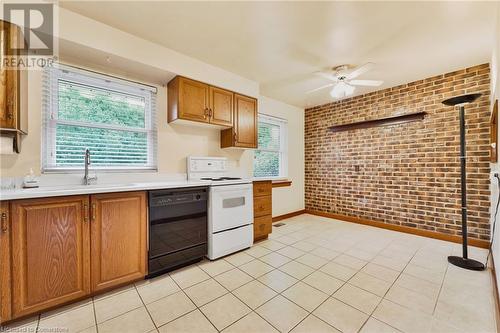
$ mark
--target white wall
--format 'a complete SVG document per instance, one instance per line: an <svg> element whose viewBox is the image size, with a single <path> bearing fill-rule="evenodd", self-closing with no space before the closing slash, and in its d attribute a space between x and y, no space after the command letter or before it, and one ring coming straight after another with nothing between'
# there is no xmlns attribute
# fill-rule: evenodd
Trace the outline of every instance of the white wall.
<svg viewBox="0 0 500 333"><path fill-rule="evenodd" d="M494 46L491 63L491 89L492 101L491 105L493 106L493 102L497 99L500 99L500 2L497 5L497 18L495 39L491 42ZM499 162L491 164L491 204L490 208L491 218L491 223L493 226L494 220L495 207L498 199L499 193L497 181L493 176L494 173L500 173L500 163ZM500 285L500 226L499 222L500 218L497 218L497 225L494 237L493 250L493 257L496 264L496 271L497 285Z"/></svg>
<svg viewBox="0 0 500 333"><path fill-rule="evenodd" d="M288 179L292 181L291 187L279 187L273 189L273 216L277 216L304 209L304 167L305 163L304 158L304 110L269 98L264 96L260 96L259 101L259 112L265 114L282 118L287 119L288 123Z"/></svg>
<svg viewBox="0 0 500 333"><path fill-rule="evenodd" d="M287 119L289 124L289 175L293 183L292 187L278 188L274 190L273 211L274 216L304 209L304 110L259 95L259 84L235 74L126 33L64 9L59 10L59 37L76 47L73 53L83 53L92 50L93 61L97 55L108 54L115 57L125 64L130 63L121 73L91 62L85 60L71 59L71 64L125 77L131 79L138 79L147 83L156 83L157 77L148 82L146 71L139 73L141 66L148 69L156 69L161 73L179 74L241 93L259 98L259 111L268 114ZM190 155L213 156L223 156L229 158L231 166L243 175L251 176L253 172L253 150L220 149L220 129L198 125L180 125L175 123L167 124L167 93L165 87L158 86L157 104L158 116L158 168L160 173L186 173L185 158ZM41 167L42 75L41 71L30 71L28 80L29 134L23 138L21 154L0 156L0 177L17 177L25 175L31 167L39 175Z"/></svg>

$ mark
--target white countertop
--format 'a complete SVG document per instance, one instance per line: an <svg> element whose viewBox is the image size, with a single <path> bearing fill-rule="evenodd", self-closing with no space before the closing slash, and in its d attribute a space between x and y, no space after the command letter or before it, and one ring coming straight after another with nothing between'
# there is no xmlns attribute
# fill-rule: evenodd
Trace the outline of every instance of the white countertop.
<svg viewBox="0 0 500 333"><path fill-rule="evenodd" d="M46 186L42 186L38 188L25 189L21 188L2 190L0 192L0 200L11 200L33 198L49 197L73 195L87 194L106 193L144 190L165 189L190 187L203 186L209 186L213 183L210 181L198 181L177 180L173 181L160 181L125 183L115 183L88 185L68 185Z"/></svg>

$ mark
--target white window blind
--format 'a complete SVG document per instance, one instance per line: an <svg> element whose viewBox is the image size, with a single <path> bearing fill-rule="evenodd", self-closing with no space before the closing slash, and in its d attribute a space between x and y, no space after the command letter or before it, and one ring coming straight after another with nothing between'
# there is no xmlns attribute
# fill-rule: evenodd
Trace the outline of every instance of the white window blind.
<svg viewBox="0 0 500 333"><path fill-rule="evenodd" d="M153 170L157 169L156 154L156 89L149 86L67 66L61 65L47 69L44 74L44 83L43 100L44 116L43 171L81 170L84 165L85 148L91 151L92 169L121 170Z"/></svg>
<svg viewBox="0 0 500 333"><path fill-rule="evenodd" d="M254 154L254 177L263 178L278 178L287 176L287 121L280 118L259 114L258 121L258 148Z"/></svg>

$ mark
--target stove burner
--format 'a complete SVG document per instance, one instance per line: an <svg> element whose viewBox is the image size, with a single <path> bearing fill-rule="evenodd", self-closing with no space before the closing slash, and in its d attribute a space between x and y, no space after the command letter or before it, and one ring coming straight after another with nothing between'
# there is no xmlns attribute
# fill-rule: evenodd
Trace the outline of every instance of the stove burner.
<svg viewBox="0 0 500 333"><path fill-rule="evenodd" d="M239 180L242 178L232 177L223 177L215 178L211 178L207 177L209 178L201 178L201 180L207 180L216 181L233 180Z"/></svg>

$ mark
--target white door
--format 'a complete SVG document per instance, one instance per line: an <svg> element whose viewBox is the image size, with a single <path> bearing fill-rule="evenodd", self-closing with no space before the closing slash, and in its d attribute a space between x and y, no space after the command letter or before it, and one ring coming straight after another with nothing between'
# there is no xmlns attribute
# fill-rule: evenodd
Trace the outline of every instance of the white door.
<svg viewBox="0 0 500 333"><path fill-rule="evenodd" d="M238 185L212 186L210 189L209 206L209 232L213 233L253 223L253 188L252 184L240 184Z"/></svg>

